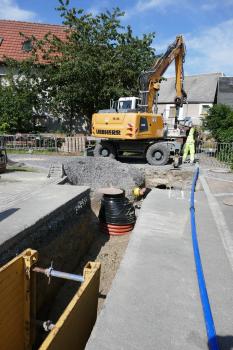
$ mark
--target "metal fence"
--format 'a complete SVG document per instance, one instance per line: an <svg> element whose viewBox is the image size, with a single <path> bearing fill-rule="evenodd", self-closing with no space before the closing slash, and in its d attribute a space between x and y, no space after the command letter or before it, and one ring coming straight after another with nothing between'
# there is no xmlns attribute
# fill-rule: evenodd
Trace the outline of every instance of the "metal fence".
<svg viewBox="0 0 233 350"><path fill-rule="evenodd" d="M38 134L18 134L14 135L1 135L0 138L0 143L2 147L3 145L6 149L25 150L33 149L38 150L51 150L57 151L59 145L58 140L58 138L54 136L46 136Z"/></svg>
<svg viewBox="0 0 233 350"><path fill-rule="evenodd" d="M233 143L221 143L210 141L205 141L200 143L199 143L197 147L196 148L196 155L199 160L200 163L208 166L215 167L219 167L232 168L233 166Z"/></svg>
<svg viewBox="0 0 233 350"><path fill-rule="evenodd" d="M86 140L85 136L81 135L77 135L73 137L59 137L51 135L37 134L17 134L15 135L0 135L0 146L4 147L9 150L41 150L54 151L58 152L59 151L69 153L79 153L85 151L86 144Z"/></svg>

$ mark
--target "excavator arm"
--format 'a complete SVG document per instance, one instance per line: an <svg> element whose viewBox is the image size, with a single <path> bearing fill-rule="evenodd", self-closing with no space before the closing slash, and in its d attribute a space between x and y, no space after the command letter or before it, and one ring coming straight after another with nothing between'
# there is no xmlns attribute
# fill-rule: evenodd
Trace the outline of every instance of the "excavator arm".
<svg viewBox="0 0 233 350"><path fill-rule="evenodd" d="M141 108L142 111L152 113L152 109L156 93L160 90L160 82L163 75L172 62L175 60L176 76L176 96L174 102L176 106L176 119L178 115L179 109L186 101L187 95L184 90L183 85L184 74L183 73L183 65L185 57L185 46L183 38L184 36L180 35L176 37L176 39L167 49L164 55L157 60L150 70L144 72L140 75L139 82L140 86Z"/></svg>

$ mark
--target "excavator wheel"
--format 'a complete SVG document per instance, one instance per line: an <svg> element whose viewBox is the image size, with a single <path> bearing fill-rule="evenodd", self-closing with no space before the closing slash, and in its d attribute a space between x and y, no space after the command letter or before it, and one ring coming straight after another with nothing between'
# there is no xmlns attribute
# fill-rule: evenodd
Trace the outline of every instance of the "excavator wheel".
<svg viewBox="0 0 233 350"><path fill-rule="evenodd" d="M116 153L113 146L109 143L105 142L106 143L97 143L94 149L93 154L94 152L94 157L108 157L114 159L115 159L116 155Z"/></svg>
<svg viewBox="0 0 233 350"><path fill-rule="evenodd" d="M154 144L153 144L147 149L146 156L147 161L149 164L159 166L167 164L169 160L170 155L170 151L166 145L162 143L156 143Z"/></svg>

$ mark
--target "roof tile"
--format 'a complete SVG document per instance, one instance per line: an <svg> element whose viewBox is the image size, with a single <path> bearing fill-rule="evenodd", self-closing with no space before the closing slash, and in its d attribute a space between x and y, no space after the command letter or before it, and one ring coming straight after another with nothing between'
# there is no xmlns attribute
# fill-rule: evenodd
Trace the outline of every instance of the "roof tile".
<svg viewBox="0 0 233 350"><path fill-rule="evenodd" d="M184 89L187 94L187 99L189 103L213 103L215 99L216 92L218 80L222 75L222 73L211 73L207 74L202 74L190 76L184 76ZM175 88L175 78L170 76L166 81L162 81L159 93L158 103L167 104L173 104L175 97L176 93Z"/></svg>
<svg viewBox="0 0 233 350"><path fill-rule="evenodd" d="M67 35L65 26L48 24L36 23L24 22L8 20L0 20L0 37L3 37L4 40L0 46L0 62L6 57L21 61L26 58L30 57L30 53L23 51L22 46L24 39L20 34L21 32L27 36L34 36L38 39L43 39L44 35L50 32L58 37L62 40L66 39ZM46 62L41 59L40 59L41 62Z"/></svg>

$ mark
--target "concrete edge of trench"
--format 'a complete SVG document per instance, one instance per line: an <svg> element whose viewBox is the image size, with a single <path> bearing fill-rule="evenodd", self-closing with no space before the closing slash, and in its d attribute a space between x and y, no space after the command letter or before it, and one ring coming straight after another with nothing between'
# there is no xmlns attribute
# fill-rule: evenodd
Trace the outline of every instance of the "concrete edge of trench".
<svg viewBox="0 0 233 350"><path fill-rule="evenodd" d="M192 247L189 219L189 192L184 192L183 197L180 191L172 191L153 189L144 201L140 214L125 254L106 300L104 307L99 316L86 347L87 350L128 349L154 349L207 349L205 329L196 276Z"/></svg>

